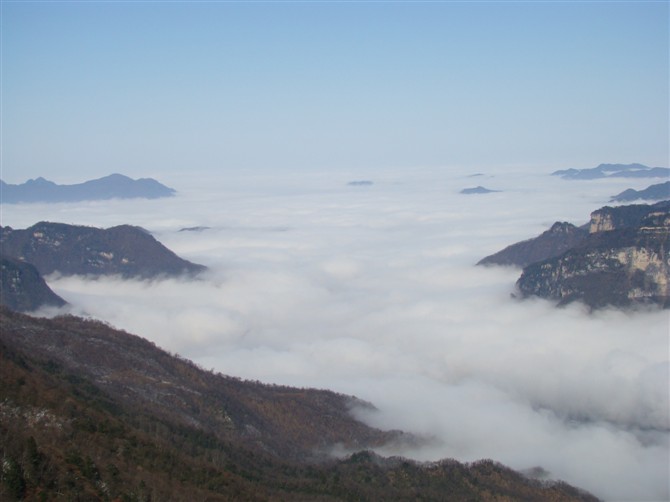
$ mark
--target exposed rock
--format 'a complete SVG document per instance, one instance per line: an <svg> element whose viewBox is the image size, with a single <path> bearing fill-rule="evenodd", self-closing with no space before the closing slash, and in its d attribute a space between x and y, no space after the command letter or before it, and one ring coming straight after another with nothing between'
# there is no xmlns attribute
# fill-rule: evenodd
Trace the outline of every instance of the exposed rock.
<svg viewBox="0 0 670 502"><path fill-rule="evenodd" d="M670 247L670 216L667 209L652 212L642 219L637 227L617 226L627 218L619 213L620 219L611 218L611 211L597 211L591 227L594 231L580 244L559 256L528 265L517 282L517 288L524 297L533 295L556 300L562 305L579 299L593 309L608 306L626 307L644 304L656 304L666 308L670 306L670 258L668 254ZM629 221L638 217L640 209L632 207Z"/></svg>
<svg viewBox="0 0 670 502"><path fill-rule="evenodd" d="M3 253L18 260L33 264L42 276L57 272L66 275L109 275L118 274L124 277L152 278L163 275L170 276L185 274L196 274L203 271L207 268L182 259L159 242L145 230L138 227L123 225L105 229L46 222L40 222L25 230L16 230L9 227L0 227L0 248Z"/></svg>
<svg viewBox="0 0 670 502"><path fill-rule="evenodd" d="M662 201L652 205L640 204L614 207L606 206L592 213L588 232L593 233L625 228L634 228L639 227L648 216L653 213L666 214L670 209L670 201Z"/></svg>
<svg viewBox="0 0 670 502"><path fill-rule="evenodd" d="M369 180L355 180L347 183L347 185L352 186L369 186L373 185L373 182Z"/></svg>
<svg viewBox="0 0 670 502"><path fill-rule="evenodd" d="M591 213L590 223L580 228L566 222L558 222L538 237L514 244L481 260L478 265L513 265L525 267L515 286L522 297L535 296L554 300L563 305L578 299L594 309L610 305L621 307L649 304L670 307L670 259L668 255L670 248L670 201L662 201L651 205L642 204L613 207L606 206Z"/></svg>

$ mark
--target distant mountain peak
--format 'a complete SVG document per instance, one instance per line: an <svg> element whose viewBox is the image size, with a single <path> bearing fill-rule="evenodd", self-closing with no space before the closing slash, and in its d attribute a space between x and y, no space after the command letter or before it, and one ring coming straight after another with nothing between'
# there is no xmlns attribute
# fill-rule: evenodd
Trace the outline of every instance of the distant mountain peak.
<svg viewBox="0 0 670 502"><path fill-rule="evenodd" d="M649 167L645 165L636 163L630 164L599 164L596 168L577 169L573 168L555 171L551 174L555 176L559 176L564 179L573 180L586 180L604 178L608 177L615 178L639 178L670 177L670 169L666 167Z"/></svg>
<svg viewBox="0 0 670 502"><path fill-rule="evenodd" d="M477 186L475 187L462 189L460 192L462 194L485 194L489 193L498 192L498 190L494 190L481 186Z"/></svg>
<svg viewBox="0 0 670 502"><path fill-rule="evenodd" d="M649 169L649 167L645 165L638 163L622 164L602 163L597 166L596 169L608 171L636 170L643 169Z"/></svg>
<svg viewBox="0 0 670 502"><path fill-rule="evenodd" d="M611 198L611 202L630 202L638 200L647 200L652 201L657 200L670 199L670 181L665 181L667 182L652 185L642 190L627 189L616 195Z"/></svg>
<svg viewBox="0 0 670 502"><path fill-rule="evenodd" d="M30 179L25 183L28 185L47 185L53 186L57 185L53 182L44 178L45 177L39 177L34 179Z"/></svg>
<svg viewBox="0 0 670 502"><path fill-rule="evenodd" d="M151 178L142 178L135 180L120 173L114 173L107 176L77 184L67 185L59 185L42 177L29 180L22 184L17 185L2 183L1 203L51 202L77 202L91 200L143 198L151 199L172 196L177 192Z"/></svg>

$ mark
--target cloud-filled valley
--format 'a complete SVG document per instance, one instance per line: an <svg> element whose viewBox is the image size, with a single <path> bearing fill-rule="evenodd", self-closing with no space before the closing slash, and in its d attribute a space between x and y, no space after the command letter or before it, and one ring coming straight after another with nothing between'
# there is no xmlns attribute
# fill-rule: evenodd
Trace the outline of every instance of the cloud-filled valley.
<svg viewBox="0 0 670 502"><path fill-rule="evenodd" d="M586 222L590 212L606 204L610 196L630 187L643 188L649 180L564 181L543 174L499 172L474 179L445 169L361 173L238 175L230 180L163 180L180 191L174 199L155 201L120 201L3 207L3 224L22 229L42 219L104 227L124 223L142 226L180 256L210 268L200 279L124 280L118 278L48 277L49 285L71 304L75 313L90 315L152 340L160 346L222 373L275 383L324 388L355 395L373 403L378 411L353 410L365 421L378 427L402 429L427 439L412 451L384 451L424 460L492 458L519 470L540 466L551 474L608 500L662 500L668 498L669 407L668 400L668 310L589 312L577 303L560 309L543 300L518 300L511 297L519 269L473 266L479 259L514 242L536 236L555 221ZM482 182L499 193L459 195L462 188ZM351 179L373 179L371 186L349 186ZM191 227L204 227L196 231L179 231Z"/></svg>

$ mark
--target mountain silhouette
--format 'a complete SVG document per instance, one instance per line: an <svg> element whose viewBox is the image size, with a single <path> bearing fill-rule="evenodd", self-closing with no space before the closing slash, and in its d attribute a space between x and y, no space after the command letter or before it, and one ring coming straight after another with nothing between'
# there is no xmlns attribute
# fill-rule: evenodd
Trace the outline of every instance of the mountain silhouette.
<svg viewBox="0 0 670 502"><path fill-rule="evenodd" d="M78 184L66 185L60 185L41 177L26 182L18 185L8 184L0 180L0 203L56 202L75 202L96 200L141 198L152 199L172 196L177 192L151 178L143 178L135 180L121 174L113 174L108 176Z"/></svg>

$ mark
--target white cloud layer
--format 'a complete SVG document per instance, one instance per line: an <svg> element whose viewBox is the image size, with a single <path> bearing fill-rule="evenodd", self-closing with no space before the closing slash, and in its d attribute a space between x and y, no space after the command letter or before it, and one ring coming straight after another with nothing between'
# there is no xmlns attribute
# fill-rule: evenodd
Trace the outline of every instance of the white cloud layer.
<svg viewBox="0 0 670 502"><path fill-rule="evenodd" d="M361 417L374 426L404 429L433 439L412 451L387 451L426 460L448 457L464 460L492 458L519 470L541 465L557 477L610 500L667 500L669 495L668 311L587 313L579 304L558 310L545 300L517 301L509 297L519 270L473 267L478 259L516 241L535 236L557 220L586 223L589 213L625 188L646 188L650 180L597 180L573 183L542 174L503 172L471 178L450 169L354 173L237 175L224 181L176 180L185 187L176 198L154 201L117 201L83 204L3 206L3 224L23 228L41 219L99 226L129 223L143 226L179 255L212 268L201 280L125 281L115 278L50 277L50 285L80 311L147 338L204 366L227 374L276 383L325 388L356 395L377 405L378 413L361 412ZM459 190L476 184L503 191L484 195L460 195ZM373 186L351 187L348 180L373 179ZM182 227L209 226L201 232L178 232Z"/></svg>

